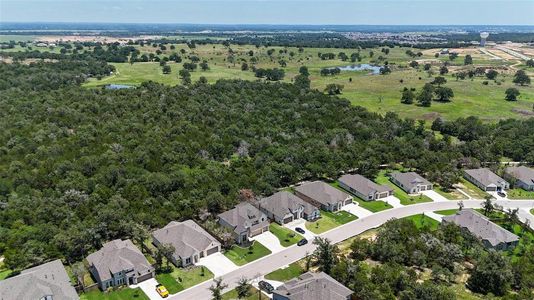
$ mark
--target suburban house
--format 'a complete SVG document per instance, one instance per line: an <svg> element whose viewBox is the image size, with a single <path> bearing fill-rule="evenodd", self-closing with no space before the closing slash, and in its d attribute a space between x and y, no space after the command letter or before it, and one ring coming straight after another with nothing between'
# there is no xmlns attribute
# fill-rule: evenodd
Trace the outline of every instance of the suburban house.
<svg viewBox="0 0 534 300"><path fill-rule="evenodd" d="M423 191L429 190L433 190L433 185L429 181L422 177L418 174L414 172L406 172L404 173L400 172L393 172L390 176L390 180L395 184L405 191L406 193L411 194L417 194Z"/></svg>
<svg viewBox="0 0 534 300"><path fill-rule="evenodd" d="M268 197L260 199L258 202L258 208L268 216L267 217L281 225L286 224L294 220L302 218L306 219L308 221L313 221L320 217L320 212L318 208L296 196L293 194L286 191L280 191Z"/></svg>
<svg viewBox="0 0 534 300"><path fill-rule="evenodd" d="M318 273L307 272L283 284L273 291L273 300L346 300L351 299L352 291L325 273L322 272Z"/></svg>
<svg viewBox="0 0 534 300"><path fill-rule="evenodd" d="M519 187L525 190L530 191L534 191L534 169L529 168L524 166L517 167L510 167L506 168L505 173L505 177L510 178L509 180L513 181L515 187Z"/></svg>
<svg viewBox="0 0 534 300"><path fill-rule="evenodd" d="M0 281L0 300L78 300L79 296L74 288L71 284L69 277L60 260L57 260L24 270L19 275L9 278Z"/></svg>
<svg viewBox="0 0 534 300"><path fill-rule="evenodd" d="M104 244L100 250L89 255L87 258L89 265L89 270L96 280L100 288L104 290L115 286L137 284L141 282L154 277L155 270L138 248L129 240L123 240L117 239Z"/></svg>
<svg viewBox="0 0 534 300"><path fill-rule="evenodd" d="M464 177L469 181L481 189L488 192L491 191L499 191L509 189L509 183L491 171L487 168L480 168L478 169L469 169L464 171Z"/></svg>
<svg viewBox="0 0 534 300"><path fill-rule="evenodd" d="M504 250L515 247L519 241L519 237L496 224L490 221L488 218L472 209L463 209L452 215L442 217L442 223L453 223L468 231L481 240L486 248L490 248L498 250Z"/></svg>
<svg viewBox="0 0 534 300"><path fill-rule="evenodd" d="M234 208L218 215L219 224L233 230L237 244L242 244L248 242L248 238L258 235L269 230L269 221L265 213L262 212L251 204L247 202L242 202Z"/></svg>
<svg viewBox="0 0 534 300"><path fill-rule="evenodd" d="M393 194L393 189L386 185L379 185L372 181L359 174L353 175L343 175L339 180L339 186L357 196L363 200L370 201L379 199L384 198Z"/></svg>
<svg viewBox="0 0 534 300"><path fill-rule="evenodd" d="M352 203L352 197L348 194L321 181L315 181L313 182L304 184L295 188L295 194L299 197L315 206L319 207L325 210L334 212L340 210L342 206Z"/></svg>
<svg viewBox="0 0 534 300"><path fill-rule="evenodd" d="M154 231L152 235L153 239L153 244L157 247L169 244L173 246L175 250L170 259L174 265L185 267L197 263L199 259L221 251L221 243L212 236L192 220L188 220L183 222L179 222L173 221L161 229Z"/></svg>

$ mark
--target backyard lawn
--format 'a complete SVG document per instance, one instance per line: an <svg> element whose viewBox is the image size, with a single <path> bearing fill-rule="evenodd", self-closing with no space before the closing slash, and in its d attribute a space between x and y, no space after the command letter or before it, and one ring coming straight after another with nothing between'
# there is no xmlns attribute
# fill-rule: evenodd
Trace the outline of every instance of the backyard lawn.
<svg viewBox="0 0 534 300"><path fill-rule="evenodd" d="M357 217L345 211L339 211L334 213L326 211L321 210L321 217L319 220L312 222L306 222L306 228L316 234L320 234L336 227L357 219Z"/></svg>
<svg viewBox="0 0 534 300"><path fill-rule="evenodd" d="M261 296L261 298L258 298L258 294L259 290L251 286L249 292L250 292L250 296L245 298L241 298L240 300L259 300L257 299L264 300L269 300L270 298L266 296L262 291ZM222 295L222 300L234 300L239 299L238 296L236 289L234 289Z"/></svg>
<svg viewBox="0 0 534 300"><path fill-rule="evenodd" d="M477 187L463 178L460 180L460 184L464 187L460 187L460 189L472 197L478 199L483 199L487 196L490 195Z"/></svg>
<svg viewBox="0 0 534 300"><path fill-rule="evenodd" d="M156 275L157 281L162 284L168 289L171 294L173 294L193 286L210 279L214 277L213 273L209 269L205 267L199 267L177 268L172 265L172 272L168 273L161 273Z"/></svg>
<svg viewBox="0 0 534 300"><path fill-rule="evenodd" d="M281 281L284 282L293 278L297 277L302 274L304 273L304 269L302 268L298 262L294 262L285 268L279 269L270 273L266 275L265 276L266 279L271 280Z"/></svg>
<svg viewBox="0 0 534 300"><path fill-rule="evenodd" d="M450 210L445 210L435 211L435 213L442 215L453 215L459 210L457 209L448 209Z"/></svg>
<svg viewBox="0 0 534 300"><path fill-rule="evenodd" d="M534 191L525 191L525 190L518 188L514 188L516 189L511 189L507 191L507 194L509 199L534 199Z"/></svg>
<svg viewBox="0 0 534 300"><path fill-rule="evenodd" d="M125 287L115 291L109 292L102 292L99 290L95 290L81 294L80 296L80 300L149 300L149 299L140 288L133 289Z"/></svg>
<svg viewBox="0 0 534 300"><path fill-rule="evenodd" d="M424 226L428 226L431 230L435 230L439 227L439 222L433 219L422 214L417 214L419 215L408 216L410 217L406 217L403 219L408 219L413 221L415 224L417 228L423 228Z"/></svg>
<svg viewBox="0 0 534 300"><path fill-rule="evenodd" d="M272 233L279 239L280 243L283 247L288 247L296 243L303 238L300 234L296 233L291 230L281 226L274 222L270 224L269 228L271 232Z"/></svg>
<svg viewBox="0 0 534 300"><path fill-rule="evenodd" d="M225 256L237 265L241 266L248 263L258 259L264 256L271 254L270 250L260 243L255 240L252 245L247 248L243 248L236 245L232 246L232 248L224 253Z"/></svg>
<svg viewBox="0 0 534 300"><path fill-rule="evenodd" d="M389 204L383 201L378 200L372 201L365 201L358 198L354 198L355 201L359 203L359 206L372 212L377 212L392 208L393 207Z"/></svg>
<svg viewBox="0 0 534 300"><path fill-rule="evenodd" d="M384 185L388 185L394 189L394 196L398 198L403 205L407 205L428 202L432 202L432 199L422 194L413 196L408 195L405 191L400 188L390 181L386 175L386 171L381 171L375 180L376 183Z"/></svg>

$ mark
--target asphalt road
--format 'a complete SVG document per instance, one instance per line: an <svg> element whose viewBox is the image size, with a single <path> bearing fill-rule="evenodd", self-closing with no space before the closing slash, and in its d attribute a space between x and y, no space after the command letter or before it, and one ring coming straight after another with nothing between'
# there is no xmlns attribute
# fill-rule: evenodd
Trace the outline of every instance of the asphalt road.
<svg viewBox="0 0 534 300"><path fill-rule="evenodd" d="M448 201L446 202L433 202L423 203L385 210L340 226L322 234L320 236L328 239L334 243L338 243L373 228L378 227L393 218L401 218L426 212L458 208L458 201ZM245 265L240 268L222 276L224 283L228 285L225 292L234 288L240 278L244 277L248 279L252 279L264 275L303 258L314 251L315 247L314 243L309 243L301 248L295 245L287 248L280 252L275 253ZM168 298L174 300L196 300L211 299L211 294L209 287L213 284L213 280L209 280L174 295ZM534 200L517 200L513 201L505 200L499 200L494 202L504 208L521 208L519 215L523 222L527 218L534 219L532 216L525 212L534 207ZM480 208L483 200L463 200L464 208ZM530 226L534 227L534 222L531 221Z"/></svg>

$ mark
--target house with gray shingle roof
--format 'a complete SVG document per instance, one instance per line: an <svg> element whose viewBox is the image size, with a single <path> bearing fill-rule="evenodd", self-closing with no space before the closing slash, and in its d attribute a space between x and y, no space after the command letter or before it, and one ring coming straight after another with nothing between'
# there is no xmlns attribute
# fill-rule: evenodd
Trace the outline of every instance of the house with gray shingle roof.
<svg viewBox="0 0 534 300"><path fill-rule="evenodd" d="M427 190L432 190L434 186L430 182L418 174L414 172L404 172L406 173L398 172L392 172L390 175L390 180L396 185L402 189L409 194L417 194Z"/></svg>
<svg viewBox="0 0 534 300"><path fill-rule="evenodd" d="M154 277L154 269L141 252L130 240L123 240L117 239L104 244L102 248L96 252L90 254L87 258L89 265L89 270L96 280L102 291L115 286L137 284L141 282Z"/></svg>
<svg viewBox="0 0 534 300"><path fill-rule="evenodd" d="M464 171L464 178L466 179L481 189L488 192L493 191L499 191L509 189L509 183L502 178L497 175L487 168L481 168L477 169L469 169Z"/></svg>
<svg viewBox="0 0 534 300"><path fill-rule="evenodd" d="M515 187L519 187L525 190L530 191L534 191L534 169L523 166L519 166L517 167L510 167L506 168L505 173L505 177L513 182Z"/></svg>
<svg viewBox="0 0 534 300"><path fill-rule="evenodd" d="M500 250L504 250L515 247L519 241L519 237L496 224L490 221L488 218L472 209L463 209L452 215L442 217L442 223L453 223L466 230L478 238L481 239L485 247Z"/></svg>
<svg viewBox="0 0 534 300"><path fill-rule="evenodd" d="M325 210L334 212L339 210L345 205L352 203L352 196L328 184L321 181L316 181L308 183L299 186L295 188L295 194L299 197L315 206Z"/></svg>
<svg viewBox="0 0 534 300"><path fill-rule="evenodd" d="M362 200L369 201L375 200L387 197L393 194L393 188L386 185L379 185L372 181L359 174L353 175L344 175L339 178L339 186L362 199Z"/></svg>
<svg viewBox="0 0 534 300"><path fill-rule="evenodd" d="M321 272L317 273L308 272L301 275L297 278L291 280L283 284L273 291L273 300L346 300L351 299L352 291L325 273Z"/></svg>
<svg viewBox="0 0 534 300"><path fill-rule="evenodd" d="M231 229L234 233L237 244L244 244L248 242L249 238L260 234L269 230L269 221L265 213L262 212L251 204L247 202L242 202L232 209L218 215L218 221L220 225Z"/></svg>
<svg viewBox="0 0 534 300"><path fill-rule="evenodd" d="M153 244L157 247L168 244L172 245L175 250L171 258L169 258L175 265L184 267L198 262L200 258L208 256L221 251L221 243L196 223L191 220L187 220L183 222L173 221L161 229L154 231L152 235L153 239Z"/></svg>
<svg viewBox="0 0 534 300"><path fill-rule="evenodd" d="M78 300L79 296L72 285L66 272L60 260L57 260L24 270L19 275L9 278L0 281L0 299L3 300L57 300Z"/></svg>
<svg viewBox="0 0 534 300"><path fill-rule="evenodd" d="M286 224L294 220L302 218L306 219L308 221L313 221L320 217L320 212L318 208L296 196L293 194L286 191L280 191L268 197L260 199L258 202L258 208L262 211L272 220L281 225Z"/></svg>

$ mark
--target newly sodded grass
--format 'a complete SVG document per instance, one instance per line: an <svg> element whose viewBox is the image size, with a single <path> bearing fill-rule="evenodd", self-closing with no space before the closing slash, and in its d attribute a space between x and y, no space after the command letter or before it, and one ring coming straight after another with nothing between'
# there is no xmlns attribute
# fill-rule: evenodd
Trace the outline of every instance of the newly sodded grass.
<svg viewBox="0 0 534 300"><path fill-rule="evenodd" d="M252 245L248 248L244 248L234 245L231 249L226 251L224 255L237 265L241 266L248 263L258 259L264 256L271 254L271 251L263 245L257 241L254 241Z"/></svg>
<svg viewBox="0 0 534 300"><path fill-rule="evenodd" d="M205 267L199 266L184 268L177 268L172 265L172 271L169 273L161 273L156 275L157 281L165 286L169 291L172 294L176 293L193 286L210 279L214 277L213 273L209 269Z"/></svg>
<svg viewBox="0 0 534 300"><path fill-rule="evenodd" d="M359 206L372 212L377 212L392 208L393 207L389 204L383 201L378 200L370 201L366 201L362 200L359 198L354 198L355 201L359 203Z"/></svg>
<svg viewBox="0 0 534 300"><path fill-rule="evenodd" d="M392 183L386 175L387 171L380 171L375 181L376 183L384 185L388 185L394 189L394 196L398 198L403 205L408 205L427 202L432 202L432 199L422 194L413 196L408 194L403 190L399 187Z"/></svg>
<svg viewBox="0 0 534 300"><path fill-rule="evenodd" d="M534 191L526 191L522 189L518 188L514 188L516 189L511 189L506 192L508 196L509 199L534 199Z"/></svg>
<svg viewBox="0 0 534 300"><path fill-rule="evenodd" d="M222 300L259 300L269 300L270 298L266 296L263 292L261 292L257 289L251 286L249 291L250 295L249 297L238 299L238 294L236 289L234 289L222 295ZM262 294L259 297L258 294Z"/></svg>
<svg viewBox="0 0 534 300"><path fill-rule="evenodd" d="M414 216L405 217L405 218L413 221L417 228L429 227L431 230L435 230L439 227L439 222L433 219L422 214L412 215Z"/></svg>
<svg viewBox="0 0 534 300"><path fill-rule="evenodd" d="M450 210L445 210L435 211L435 213L442 215L454 215L457 211L458 213L458 209L448 209Z"/></svg>
<svg viewBox="0 0 534 300"><path fill-rule="evenodd" d="M304 237L301 236L301 235L291 230L281 226L274 222L270 224L269 228L271 233L272 233L279 239L280 243L283 247L288 247L295 244Z"/></svg>
<svg viewBox="0 0 534 300"><path fill-rule="evenodd" d="M280 269L279 269L270 273L266 275L265 276L266 279L270 280L274 280L284 282L289 280L295 278L304 273L304 270L297 261L284 268Z"/></svg>
<svg viewBox="0 0 534 300"><path fill-rule="evenodd" d="M81 294L80 296L80 300L149 300L148 296L139 288L133 289L126 287L124 287L119 290L108 292L103 292L99 290L95 290Z"/></svg>
<svg viewBox="0 0 534 300"><path fill-rule="evenodd" d="M490 195L470 182L462 178L460 181L460 185L464 187L460 187L460 189L472 197L476 199L483 199L487 196Z"/></svg>
<svg viewBox="0 0 534 300"><path fill-rule="evenodd" d="M322 210L320 219L313 222L306 222L306 228L316 234L322 233L332 229L336 227L357 219L357 217L345 211L339 211L334 213Z"/></svg>

